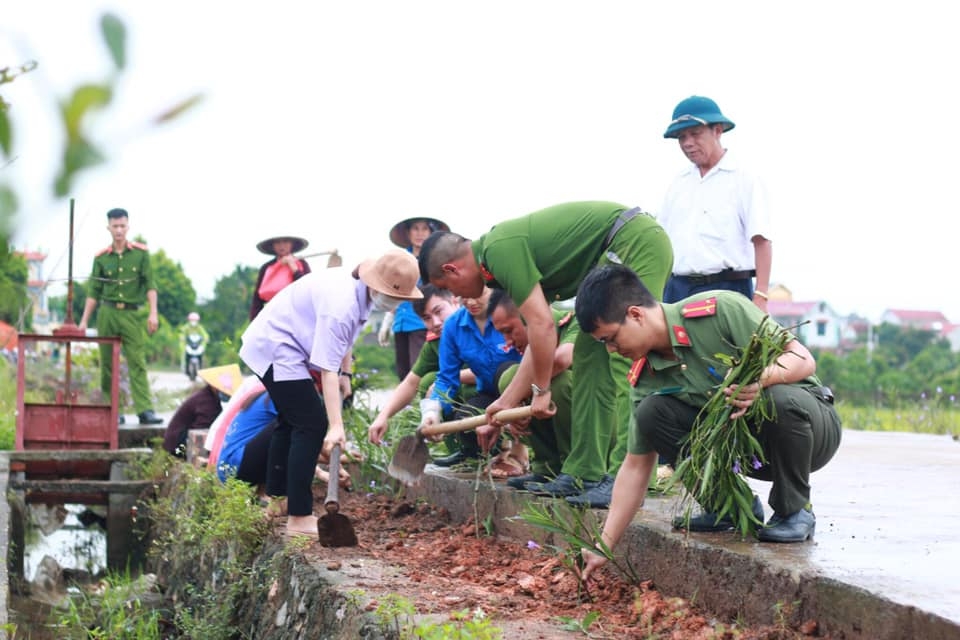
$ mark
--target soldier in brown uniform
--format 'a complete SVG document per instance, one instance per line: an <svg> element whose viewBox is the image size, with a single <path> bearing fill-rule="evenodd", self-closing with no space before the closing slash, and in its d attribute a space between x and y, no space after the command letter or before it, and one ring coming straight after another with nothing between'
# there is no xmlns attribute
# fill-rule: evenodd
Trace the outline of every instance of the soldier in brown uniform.
<svg viewBox="0 0 960 640"><path fill-rule="evenodd" d="M122 352L128 364L132 399L140 424L159 424L164 421L154 413L147 374L144 349L146 338L141 310L145 302L149 310L146 322L147 333L152 334L158 329L157 294L147 248L144 244L127 240L128 216L127 210L116 208L107 212L108 228L114 241L95 256L84 309L79 328L85 331L91 315L99 302L100 306L97 319L97 328L99 336L117 336L121 338ZM109 393L112 376L111 345L101 345L101 388L104 393Z"/></svg>

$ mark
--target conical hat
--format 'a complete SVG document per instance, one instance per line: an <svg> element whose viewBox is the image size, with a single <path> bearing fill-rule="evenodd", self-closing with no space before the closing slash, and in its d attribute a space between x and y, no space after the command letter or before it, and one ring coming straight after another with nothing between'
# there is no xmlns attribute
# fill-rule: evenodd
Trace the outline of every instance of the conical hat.
<svg viewBox="0 0 960 640"><path fill-rule="evenodd" d="M397 246L404 249L410 246L409 232L409 228L412 223L418 221L426 221L432 232L440 231L449 232L450 228L446 223L434 218L421 216L407 218L399 222L392 227L390 234L391 241Z"/></svg>
<svg viewBox="0 0 960 640"><path fill-rule="evenodd" d="M228 395L232 395L239 387L242 381L242 375L239 366L235 364L221 366L202 369L198 371L198 376L205 382L216 389Z"/></svg>

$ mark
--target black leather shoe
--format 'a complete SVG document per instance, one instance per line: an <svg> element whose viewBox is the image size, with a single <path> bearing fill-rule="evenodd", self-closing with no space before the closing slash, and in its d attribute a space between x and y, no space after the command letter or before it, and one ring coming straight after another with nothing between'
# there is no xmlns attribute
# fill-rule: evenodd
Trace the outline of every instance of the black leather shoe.
<svg viewBox="0 0 960 640"><path fill-rule="evenodd" d="M608 508L612 497L612 490L614 483L614 478L608 475L606 475L593 487L578 495L570 496L566 498L567 502L574 506L579 507L602 509Z"/></svg>
<svg viewBox="0 0 960 640"><path fill-rule="evenodd" d="M815 529L816 519L812 511L803 509L789 516L784 517L774 514L766 525L758 530L758 540L765 542L779 542L783 543L802 542L813 537Z"/></svg>
<svg viewBox="0 0 960 640"><path fill-rule="evenodd" d="M469 457L462 451L458 450L451 454L433 459L432 464L441 467L450 467L465 462Z"/></svg>
<svg viewBox="0 0 960 640"><path fill-rule="evenodd" d="M544 483L548 481L548 477L537 473L530 473L523 475L509 478L506 483L509 487L520 490L525 490L525 484L529 482L536 483Z"/></svg>
<svg viewBox="0 0 960 640"><path fill-rule="evenodd" d="M685 529L692 532L721 532L731 530L735 528L735 524L731 518L725 517L721 519L714 513L704 512L700 514L691 517L688 523L685 517L678 517L674 518L672 523L674 528L681 529ZM753 514L759 522L763 522L764 516L763 506L758 496L754 496L752 507Z"/></svg>
<svg viewBox="0 0 960 640"><path fill-rule="evenodd" d="M147 424L147 425L154 424L163 424L163 419L156 415L154 411L151 409L145 411L138 414L139 423L142 425Z"/></svg>
<svg viewBox="0 0 960 640"><path fill-rule="evenodd" d="M549 495L555 497L564 497L578 495L592 488L599 483L595 481L584 481L567 474L562 473L552 481L544 483L536 482L528 482L523 486L526 490L539 495Z"/></svg>

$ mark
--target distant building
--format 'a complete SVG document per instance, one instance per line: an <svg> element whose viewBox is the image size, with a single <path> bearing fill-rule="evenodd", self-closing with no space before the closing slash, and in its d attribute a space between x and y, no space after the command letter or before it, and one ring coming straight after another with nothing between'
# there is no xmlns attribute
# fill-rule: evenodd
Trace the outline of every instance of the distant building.
<svg viewBox="0 0 960 640"><path fill-rule="evenodd" d="M44 276L43 265L47 255L38 251L24 250L26 251L16 251L15 255L21 256L26 260L28 272L27 279L27 293L32 305L33 327L38 331L48 325L51 321L47 297L47 282Z"/></svg>
<svg viewBox="0 0 960 640"><path fill-rule="evenodd" d="M952 324L941 311L933 311L896 309L887 309L881 317L881 323L886 323L898 326L934 332L940 336L954 328Z"/></svg>
<svg viewBox="0 0 960 640"><path fill-rule="evenodd" d="M791 300L783 300L772 297L768 302L767 311L772 318L781 325L790 329L807 348L838 349L852 336L847 336L845 319L837 314L825 301L795 302Z"/></svg>

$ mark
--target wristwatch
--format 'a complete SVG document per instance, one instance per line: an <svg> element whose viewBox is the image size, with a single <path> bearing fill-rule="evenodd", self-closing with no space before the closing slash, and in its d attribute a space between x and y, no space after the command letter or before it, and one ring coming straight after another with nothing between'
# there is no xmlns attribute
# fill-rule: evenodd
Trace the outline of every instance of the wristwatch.
<svg viewBox="0 0 960 640"><path fill-rule="evenodd" d="M548 386L544 388L539 387L536 383L531 383L531 388L533 396L541 396L550 393L550 387Z"/></svg>

